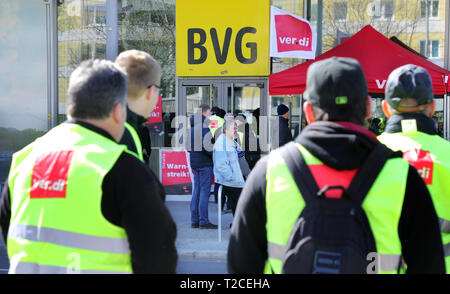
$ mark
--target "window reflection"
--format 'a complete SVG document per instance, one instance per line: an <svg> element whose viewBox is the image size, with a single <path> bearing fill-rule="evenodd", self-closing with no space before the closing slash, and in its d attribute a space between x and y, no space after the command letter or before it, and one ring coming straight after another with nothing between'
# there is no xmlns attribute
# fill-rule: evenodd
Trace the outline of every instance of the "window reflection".
<svg viewBox="0 0 450 294"><path fill-rule="evenodd" d="M58 110L59 114L58 121L60 123L66 119L66 108L68 81L73 70L84 60L95 58L105 59L106 55L106 0L74 0L65 2L58 6L57 12L58 18Z"/></svg>

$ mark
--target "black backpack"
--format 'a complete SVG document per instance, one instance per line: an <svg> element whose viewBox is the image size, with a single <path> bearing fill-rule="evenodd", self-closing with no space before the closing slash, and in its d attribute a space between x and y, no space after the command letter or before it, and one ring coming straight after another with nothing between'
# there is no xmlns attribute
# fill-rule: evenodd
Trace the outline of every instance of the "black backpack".
<svg viewBox="0 0 450 294"><path fill-rule="evenodd" d="M373 255L376 251L375 241L366 215L361 206L364 199L388 158L396 155L382 144L378 144L368 157L366 161L357 172L348 189L341 186L326 186L319 191L317 184L297 147L292 141L284 147L281 153L305 201L305 206L298 220L294 226L286 246L282 267L282 273L289 274L362 274L371 273L375 267L373 260ZM325 197L325 192L334 189L339 189L343 191L342 197L338 199Z"/></svg>

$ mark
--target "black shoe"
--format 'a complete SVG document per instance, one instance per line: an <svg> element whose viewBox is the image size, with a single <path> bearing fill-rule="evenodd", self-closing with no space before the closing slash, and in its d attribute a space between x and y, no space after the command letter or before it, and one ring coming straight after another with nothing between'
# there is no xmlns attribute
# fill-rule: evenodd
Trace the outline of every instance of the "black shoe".
<svg viewBox="0 0 450 294"><path fill-rule="evenodd" d="M200 224L199 227L201 229L217 229L218 227L217 225L210 223L206 223L208 224Z"/></svg>
<svg viewBox="0 0 450 294"><path fill-rule="evenodd" d="M191 228L199 228L199 223L192 223L191 226Z"/></svg>

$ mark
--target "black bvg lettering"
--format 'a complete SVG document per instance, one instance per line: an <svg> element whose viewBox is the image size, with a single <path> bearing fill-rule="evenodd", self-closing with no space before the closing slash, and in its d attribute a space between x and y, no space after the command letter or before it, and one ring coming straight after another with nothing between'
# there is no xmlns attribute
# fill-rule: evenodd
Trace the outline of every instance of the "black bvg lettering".
<svg viewBox="0 0 450 294"><path fill-rule="evenodd" d="M238 61L244 64L251 64L255 62L257 58L257 44L253 42L250 42L246 44L246 48L250 48L251 52L250 58L245 58L243 54L242 47L242 42L244 35L249 33L254 34L257 32L256 28L252 27L243 27L237 34L235 46L235 51Z"/></svg>
<svg viewBox="0 0 450 294"><path fill-rule="evenodd" d="M204 45L208 39L206 33L203 29L197 28L188 29L188 64L201 64L205 62L208 56L207 48ZM243 64L251 64L257 61L257 42L249 42L245 44L245 47L250 49L250 58L244 57L243 46L243 39L246 34L256 34L257 29L253 27L244 27L237 32L235 43L235 54L238 61ZM225 34L222 46L221 46L216 28L210 28L210 34L217 63L220 64L225 64L227 60L230 45L233 31L232 28L227 28ZM195 58L196 49L200 51L200 58ZM197 43L196 40L196 35L199 35Z"/></svg>
<svg viewBox="0 0 450 294"><path fill-rule="evenodd" d="M197 28L191 28L193 29L188 29L188 64L201 64L205 62L207 58L207 50L203 45L205 44L206 40L206 33L204 30ZM195 58L195 49L199 49L201 54L200 53L200 58L196 59ZM196 44L195 42L195 34L199 35L200 39Z"/></svg>
<svg viewBox="0 0 450 294"><path fill-rule="evenodd" d="M223 64L226 62L232 34L232 30L231 28L227 28L226 30L225 37L222 49L221 51L217 33L217 32L215 28L211 28L210 32L213 45L217 62L219 64Z"/></svg>

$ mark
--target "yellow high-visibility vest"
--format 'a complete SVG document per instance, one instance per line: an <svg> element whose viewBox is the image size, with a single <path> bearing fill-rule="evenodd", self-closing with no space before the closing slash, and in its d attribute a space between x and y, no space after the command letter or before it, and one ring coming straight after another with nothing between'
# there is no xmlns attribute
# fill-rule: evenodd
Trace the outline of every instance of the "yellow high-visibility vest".
<svg viewBox="0 0 450 294"><path fill-rule="evenodd" d="M101 211L102 183L105 176L111 169L126 147L77 124L63 123L18 152L14 154L8 181L11 199L11 218L7 241L8 254L10 261L10 273L132 273L131 258L127 235L124 229L113 224L106 220Z"/></svg>
<svg viewBox="0 0 450 294"><path fill-rule="evenodd" d="M388 159L362 204L362 207L367 216L375 241L379 263L379 273L396 273L401 259L401 244L398 234L398 224L401 214L406 186L407 176L409 167L408 163L400 158ZM266 180L266 213L267 217L266 226L268 246L268 260L265 267L265 273L281 273L282 267L282 261L287 243L293 228L305 206L305 202L278 148L270 153L267 167ZM301 145L296 143L307 165L318 165L324 164Z"/></svg>

